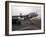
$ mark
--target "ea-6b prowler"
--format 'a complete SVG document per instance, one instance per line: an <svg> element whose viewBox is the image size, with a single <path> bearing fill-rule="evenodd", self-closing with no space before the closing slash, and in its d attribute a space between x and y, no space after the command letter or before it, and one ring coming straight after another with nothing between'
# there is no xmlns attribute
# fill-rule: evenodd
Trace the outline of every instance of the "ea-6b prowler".
<svg viewBox="0 0 46 37"><path fill-rule="evenodd" d="M24 15L20 14L20 16L12 16L12 24L16 24L14 23L20 24L21 22L21 21L33 19L31 18L35 17L39 15L35 13L29 13L28 15Z"/></svg>

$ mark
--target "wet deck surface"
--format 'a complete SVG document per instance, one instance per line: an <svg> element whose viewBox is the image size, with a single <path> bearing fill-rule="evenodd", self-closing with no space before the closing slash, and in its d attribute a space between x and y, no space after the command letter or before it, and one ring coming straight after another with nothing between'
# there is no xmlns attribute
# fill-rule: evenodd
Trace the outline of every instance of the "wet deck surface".
<svg viewBox="0 0 46 37"><path fill-rule="evenodd" d="M12 29L13 31L18 30L36 30L41 29L41 20L39 19L35 19L37 20L25 20L21 21L21 23L18 27L15 23L14 26L12 23Z"/></svg>

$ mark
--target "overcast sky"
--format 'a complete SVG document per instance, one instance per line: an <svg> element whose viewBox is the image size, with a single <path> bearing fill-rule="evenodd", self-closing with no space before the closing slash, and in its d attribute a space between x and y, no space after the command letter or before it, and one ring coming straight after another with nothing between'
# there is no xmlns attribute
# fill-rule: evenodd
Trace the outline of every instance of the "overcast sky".
<svg viewBox="0 0 46 37"><path fill-rule="evenodd" d="M13 5L11 7L12 12L11 10L12 14L12 16L16 16L21 14L19 13L22 13L22 15L26 15L33 12L38 14L40 18L41 12L41 6L23 6L19 5L21 6Z"/></svg>

